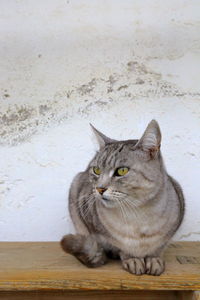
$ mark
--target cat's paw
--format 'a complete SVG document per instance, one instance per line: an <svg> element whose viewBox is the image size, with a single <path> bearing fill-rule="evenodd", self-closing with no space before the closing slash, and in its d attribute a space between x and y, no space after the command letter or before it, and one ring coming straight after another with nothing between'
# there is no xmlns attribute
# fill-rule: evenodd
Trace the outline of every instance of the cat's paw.
<svg viewBox="0 0 200 300"><path fill-rule="evenodd" d="M85 256L84 259L83 258L85 264L89 267L98 267L104 265L107 261L107 257L103 248L96 240L94 237L95 236L89 235L85 240L82 253L82 259L84 255Z"/></svg>
<svg viewBox="0 0 200 300"><path fill-rule="evenodd" d="M146 270L146 274L151 275L158 276L160 275L164 272L165 268L165 264L163 259L159 257L147 257L146 259L145 257Z"/></svg>
<svg viewBox="0 0 200 300"><path fill-rule="evenodd" d="M145 262L144 258L139 258L133 257L135 258L129 258L122 261L122 265L124 269L131 273L136 275L140 275L144 274L146 269L145 268Z"/></svg>
<svg viewBox="0 0 200 300"><path fill-rule="evenodd" d="M107 262L107 257L105 253L103 252L105 251L100 250L96 252L93 256L89 256L89 257L87 256L84 262L88 267L92 268L99 267L103 265Z"/></svg>

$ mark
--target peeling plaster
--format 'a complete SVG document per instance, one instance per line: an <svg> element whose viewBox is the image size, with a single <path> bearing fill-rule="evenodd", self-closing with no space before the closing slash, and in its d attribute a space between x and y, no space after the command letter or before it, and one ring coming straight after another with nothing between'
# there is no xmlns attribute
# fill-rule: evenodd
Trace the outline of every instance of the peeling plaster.
<svg viewBox="0 0 200 300"><path fill-rule="evenodd" d="M37 103L21 104L2 104L0 111L0 129L1 145L15 145L30 140L31 136L40 133L46 128L57 125L72 118L74 114L80 114L84 117L103 105L110 105L114 100L116 104L126 98L130 98L131 101L141 98L157 99L163 97L177 97L183 99L189 97L198 97L200 93L192 93L181 88L169 81L163 80L160 74L145 66L145 64L136 60L128 62L122 73L116 73L108 76L108 78L94 78L87 83L80 86L72 86L70 90L64 90L56 92L52 100L37 101Z"/></svg>

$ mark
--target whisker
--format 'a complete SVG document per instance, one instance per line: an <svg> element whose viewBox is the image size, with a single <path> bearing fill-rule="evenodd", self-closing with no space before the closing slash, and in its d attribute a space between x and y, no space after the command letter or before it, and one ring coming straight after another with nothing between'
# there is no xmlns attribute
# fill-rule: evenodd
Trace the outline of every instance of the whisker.
<svg viewBox="0 0 200 300"><path fill-rule="evenodd" d="M82 195L82 201L78 203L78 208L80 211L83 217L86 218L90 211L96 200L95 195L91 194L90 193L89 197L83 197Z"/></svg>
<svg viewBox="0 0 200 300"><path fill-rule="evenodd" d="M130 204L130 203L124 201L123 204L126 208L126 211L128 208L128 211L127 211L129 215L129 216L134 214L134 219L136 222L138 227L139 225L139 219L137 211L134 206L134 209Z"/></svg>
<svg viewBox="0 0 200 300"><path fill-rule="evenodd" d="M124 204L125 202L135 215L138 221L139 220L141 223L141 218L144 219L142 218L146 217L146 213L139 208L139 207L135 205L133 201L130 201L130 199L125 199Z"/></svg>
<svg viewBox="0 0 200 300"><path fill-rule="evenodd" d="M123 206L121 202L118 200L117 201L119 205L122 216L123 219L126 226L126 228L125 233L127 237L128 235L128 229L127 216L126 211L125 211Z"/></svg>

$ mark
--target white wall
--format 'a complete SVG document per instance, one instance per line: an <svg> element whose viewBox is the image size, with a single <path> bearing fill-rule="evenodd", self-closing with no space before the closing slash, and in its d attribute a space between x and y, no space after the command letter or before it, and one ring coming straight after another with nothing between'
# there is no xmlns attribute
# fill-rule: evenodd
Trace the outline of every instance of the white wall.
<svg viewBox="0 0 200 300"><path fill-rule="evenodd" d="M67 210L67 192L73 176L79 171L84 169L94 153L95 149L89 125L89 121L109 136L117 139L138 138L152 118L158 119L163 135L162 151L168 171L182 184L186 198L186 215L184 223L175 238L182 240L198 240L200 236L200 192L199 188L200 168L200 81L200 2L196 0L140 1L102 0L97 1L45 0L41 1L27 0L0 0L0 143L0 240L59 240L63 234L73 230Z"/></svg>

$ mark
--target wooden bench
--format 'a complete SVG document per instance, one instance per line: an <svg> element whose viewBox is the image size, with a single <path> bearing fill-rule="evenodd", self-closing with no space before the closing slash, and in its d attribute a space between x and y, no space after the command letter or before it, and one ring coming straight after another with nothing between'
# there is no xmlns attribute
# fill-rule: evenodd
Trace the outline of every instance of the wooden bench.
<svg viewBox="0 0 200 300"><path fill-rule="evenodd" d="M198 291L200 288L200 242L182 242L171 244L166 251L166 270L164 274L158 277L145 275L141 276L135 276L130 274L123 270L119 261L111 261L106 265L102 267L94 269L88 269L73 257L64 253L57 242L19 242L15 243L11 242L0 243L0 299L6 300L11 299L20 300L24 299L28 300L35 299L47 300L76 299L112 299L118 300L135 299L149 299L153 300L164 299L200 300L200 295Z"/></svg>

